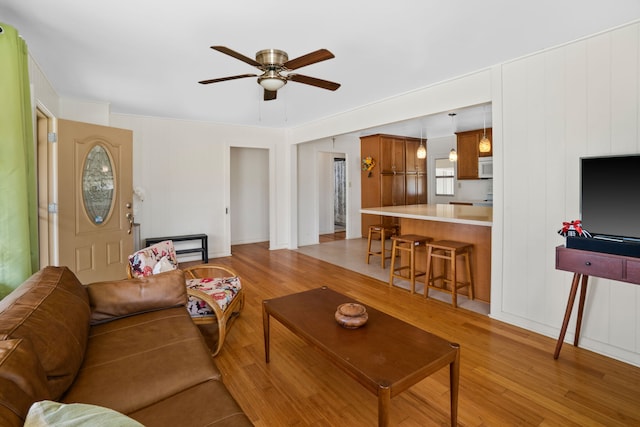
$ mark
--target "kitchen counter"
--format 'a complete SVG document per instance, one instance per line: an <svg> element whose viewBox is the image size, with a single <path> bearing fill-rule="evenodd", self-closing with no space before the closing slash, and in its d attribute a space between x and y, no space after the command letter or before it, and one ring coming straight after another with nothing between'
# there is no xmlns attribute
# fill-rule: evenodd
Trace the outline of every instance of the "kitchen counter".
<svg viewBox="0 0 640 427"><path fill-rule="evenodd" d="M411 219L436 221L490 227L492 226L492 212L494 210L490 207L443 204L423 204L419 205L389 206L383 207L363 208L360 212L364 214L369 214Z"/></svg>
<svg viewBox="0 0 640 427"><path fill-rule="evenodd" d="M400 224L400 234L415 234L430 237L434 240L450 240L466 242L473 244L471 259L471 269L475 284L474 288L475 298L485 302L490 302L491 274L491 249L492 207L440 204L415 205L378 207L363 208L360 212L364 215L374 215L388 219L380 222L392 221ZM424 251L416 259L417 269L424 271L426 264L426 255ZM465 281L463 269L458 269L459 275L459 280ZM467 289L461 289L460 294L467 295Z"/></svg>

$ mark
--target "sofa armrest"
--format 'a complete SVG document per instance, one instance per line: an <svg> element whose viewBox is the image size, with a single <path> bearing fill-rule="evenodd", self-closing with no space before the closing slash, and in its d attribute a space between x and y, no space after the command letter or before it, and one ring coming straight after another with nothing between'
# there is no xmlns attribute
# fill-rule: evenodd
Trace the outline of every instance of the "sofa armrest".
<svg viewBox="0 0 640 427"><path fill-rule="evenodd" d="M174 270L163 273L139 278L90 283L87 287L91 309L91 324L103 323L112 320L141 313L183 305L187 303L186 283L184 273L180 270Z"/></svg>

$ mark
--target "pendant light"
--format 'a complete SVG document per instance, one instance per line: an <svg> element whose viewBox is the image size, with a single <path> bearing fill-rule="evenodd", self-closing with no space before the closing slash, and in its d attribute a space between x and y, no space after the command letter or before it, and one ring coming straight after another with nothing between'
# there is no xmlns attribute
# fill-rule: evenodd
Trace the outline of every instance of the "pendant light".
<svg viewBox="0 0 640 427"><path fill-rule="evenodd" d="M491 143L489 139L487 138L486 133L486 111L483 111L483 138L480 140L478 148L481 153L487 153L491 151Z"/></svg>
<svg viewBox="0 0 640 427"><path fill-rule="evenodd" d="M420 130L420 144L417 150L416 154L418 159L425 159L426 157L426 148L424 144L423 145L422 134L422 127Z"/></svg>
<svg viewBox="0 0 640 427"><path fill-rule="evenodd" d="M458 158L457 152L454 147L450 150L449 157L449 161L454 162L456 162ZM455 119L456 113L452 113L447 114L451 117L452 125L452 132L455 136L456 127L455 129Z"/></svg>

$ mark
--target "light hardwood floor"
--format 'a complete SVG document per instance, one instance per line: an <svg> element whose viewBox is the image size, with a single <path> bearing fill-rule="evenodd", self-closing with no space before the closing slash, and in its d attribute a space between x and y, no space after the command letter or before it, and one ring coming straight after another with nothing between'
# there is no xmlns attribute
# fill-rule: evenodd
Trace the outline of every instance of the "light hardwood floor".
<svg viewBox="0 0 640 427"><path fill-rule="evenodd" d="M229 331L224 347L215 359L223 374L225 384L256 426L371 426L377 423L377 398L325 359L320 353L275 321L271 325L271 362L266 365L264 357L261 304L263 300L326 285L353 298L446 339L461 344L459 426L619 426L640 425L640 369L565 343L558 360L552 359L556 340L505 324L467 310L453 309L448 304L414 295L375 279L325 262L296 251L284 250L269 251L267 243L233 246L231 257L212 259L210 263L221 263L233 267L241 276L246 294L245 309ZM449 385L448 369L442 369L391 400L391 426L428 426L449 425Z"/></svg>

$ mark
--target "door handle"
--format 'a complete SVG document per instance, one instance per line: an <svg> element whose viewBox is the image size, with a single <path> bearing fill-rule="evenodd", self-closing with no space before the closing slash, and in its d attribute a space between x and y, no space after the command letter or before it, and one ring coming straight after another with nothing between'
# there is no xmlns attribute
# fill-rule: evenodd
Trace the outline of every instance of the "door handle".
<svg viewBox="0 0 640 427"><path fill-rule="evenodd" d="M127 212L125 216L128 220L129 224L129 228L128 229L127 234L131 234L132 232L134 221L134 216L131 212Z"/></svg>

